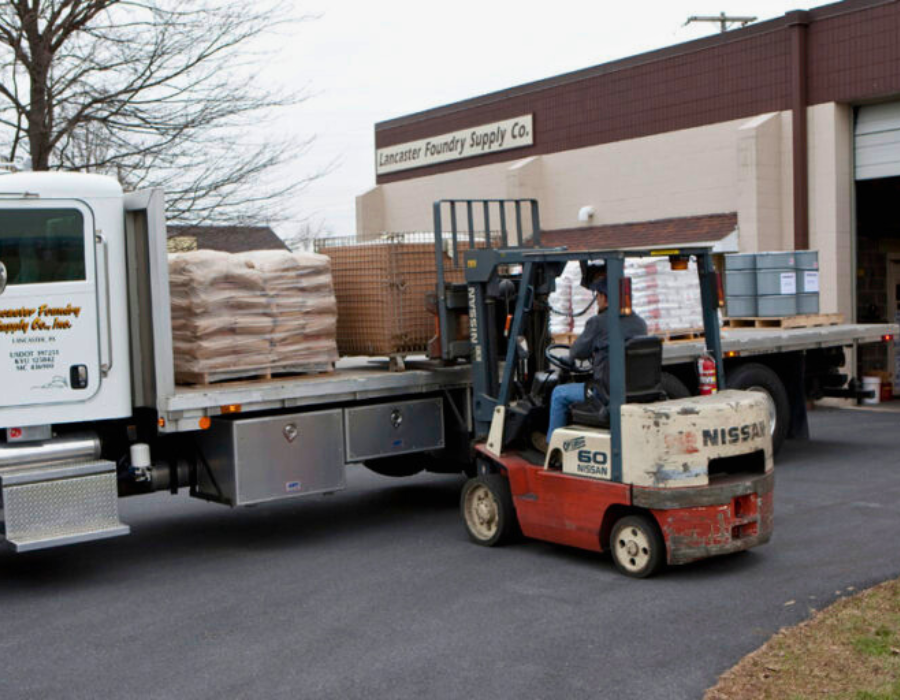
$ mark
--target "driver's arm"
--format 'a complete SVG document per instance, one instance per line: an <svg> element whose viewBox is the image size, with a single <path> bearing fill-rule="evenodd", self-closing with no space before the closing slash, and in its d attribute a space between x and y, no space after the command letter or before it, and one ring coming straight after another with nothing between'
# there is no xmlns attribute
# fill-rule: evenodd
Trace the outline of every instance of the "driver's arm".
<svg viewBox="0 0 900 700"><path fill-rule="evenodd" d="M594 345L600 335L601 329L601 320L599 315L594 315L588 320L582 333L572 344L570 350L570 359L575 360L587 360L591 359Z"/></svg>

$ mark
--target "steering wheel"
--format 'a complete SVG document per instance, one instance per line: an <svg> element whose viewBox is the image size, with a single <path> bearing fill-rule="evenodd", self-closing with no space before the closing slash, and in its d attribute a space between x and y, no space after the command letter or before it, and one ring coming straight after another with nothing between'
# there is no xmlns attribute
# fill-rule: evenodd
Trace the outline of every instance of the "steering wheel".
<svg viewBox="0 0 900 700"><path fill-rule="evenodd" d="M566 344L557 344L550 344L545 351L545 358L550 365L555 368L571 374L590 374L592 371L592 365L590 360L571 360L569 356L570 346Z"/></svg>

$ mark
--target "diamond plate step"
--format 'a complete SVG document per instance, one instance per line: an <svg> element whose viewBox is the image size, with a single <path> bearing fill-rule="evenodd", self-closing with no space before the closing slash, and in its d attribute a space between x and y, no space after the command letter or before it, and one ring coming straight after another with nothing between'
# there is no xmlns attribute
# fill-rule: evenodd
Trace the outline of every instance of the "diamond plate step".
<svg viewBox="0 0 900 700"><path fill-rule="evenodd" d="M0 471L0 494L2 498L4 531L7 543L17 552L29 551L124 535L130 533L130 528L119 521L116 464L106 459L68 464L5 470Z"/></svg>

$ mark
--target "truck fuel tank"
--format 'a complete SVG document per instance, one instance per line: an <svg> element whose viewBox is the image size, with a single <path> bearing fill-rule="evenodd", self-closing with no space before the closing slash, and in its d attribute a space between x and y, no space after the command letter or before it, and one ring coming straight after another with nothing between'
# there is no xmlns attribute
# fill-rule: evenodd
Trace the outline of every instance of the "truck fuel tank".
<svg viewBox="0 0 900 700"><path fill-rule="evenodd" d="M99 458L101 450L99 437L91 432L77 432L41 441L18 443L0 443L0 469L86 460L93 460Z"/></svg>

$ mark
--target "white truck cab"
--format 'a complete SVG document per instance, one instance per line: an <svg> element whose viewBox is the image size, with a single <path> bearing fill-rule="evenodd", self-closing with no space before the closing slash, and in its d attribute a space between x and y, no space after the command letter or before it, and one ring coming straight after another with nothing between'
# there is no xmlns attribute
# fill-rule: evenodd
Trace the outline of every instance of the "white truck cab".
<svg viewBox="0 0 900 700"><path fill-rule="evenodd" d="M128 364L128 332L123 205L123 191L115 180L105 176L68 173L17 173L0 176L0 427L9 430L125 417L131 415L131 388Z"/></svg>

